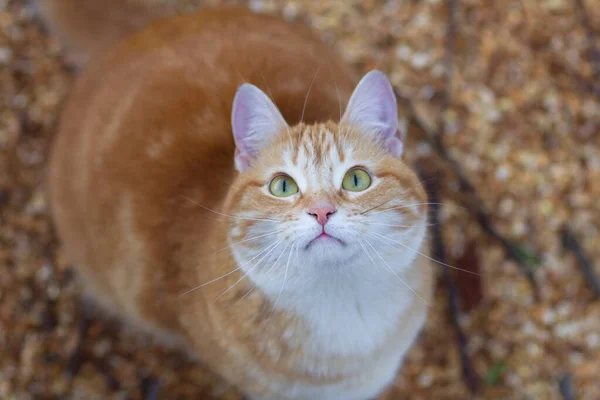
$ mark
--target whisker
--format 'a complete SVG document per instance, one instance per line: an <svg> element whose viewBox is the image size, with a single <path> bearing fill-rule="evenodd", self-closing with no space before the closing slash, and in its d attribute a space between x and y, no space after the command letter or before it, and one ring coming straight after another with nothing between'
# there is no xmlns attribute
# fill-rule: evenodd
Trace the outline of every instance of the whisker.
<svg viewBox="0 0 600 400"><path fill-rule="evenodd" d="M367 239L364 239L367 244L372 248L375 253L383 262L393 275L397 278L414 294L420 299L421 299L426 306L431 307L426 301L401 278L397 275L381 255L377 251L371 244Z"/></svg>
<svg viewBox="0 0 600 400"><path fill-rule="evenodd" d="M331 65L329 65L330 74L333 80L339 107L339 119L337 137L338 138L340 137L341 125L341 121L343 117L341 98L335 75L331 69ZM344 141L343 148L347 147L346 146L346 141L344 137Z"/></svg>
<svg viewBox="0 0 600 400"><path fill-rule="evenodd" d="M275 222L279 222L278 220L272 219L263 219L257 218L243 217L232 215L227 214L216 211L204 206L197 202L185 196L181 196L185 199L206 210L214 213L219 215L235 219L246 220L260 221Z"/></svg>
<svg viewBox="0 0 600 400"><path fill-rule="evenodd" d="M177 297L177 299L179 299L185 295L192 292L197 290L209 284L217 281L234 273L242 268L246 265L251 262L257 258L272 247L275 245L273 243L265 248L254 257L240 266L229 272L217 278L211 280L193 288L188 290Z"/></svg>
<svg viewBox="0 0 600 400"><path fill-rule="evenodd" d="M392 201L392 199L390 199L380 204L370 208L365 211L361 212L360 215L363 215L368 212L378 208Z"/></svg>
<svg viewBox="0 0 600 400"><path fill-rule="evenodd" d="M321 65L319 65L312 80L310 85L309 86L305 99L301 116L300 123L301 125L303 122L305 111L310 93L313 85L316 79L321 67Z"/></svg>
<svg viewBox="0 0 600 400"><path fill-rule="evenodd" d="M414 206L427 205L451 205L448 203L449 204L441 203L413 203L415 204L410 204L397 206L384 210L378 211L370 215L376 215L382 213L389 212L393 210L401 209L410 207ZM465 207L457 206L456 207L463 208Z"/></svg>
<svg viewBox="0 0 600 400"><path fill-rule="evenodd" d="M267 89L269 96L274 105L275 103L275 101L270 88L264 75L262 71L259 70L259 72ZM290 138L290 143L292 146L293 148L293 142L290 130L288 125L286 123L286 130L288 134L289 140Z"/></svg>
<svg viewBox="0 0 600 400"><path fill-rule="evenodd" d="M239 279L227 289L217 297L213 300L213 303L236 286L236 285L248 276L251 272L253 270L273 251L277 248L279 244L281 244L284 240L285 239L281 239L281 240L275 243L277 244L273 247L265 254Z"/></svg>
<svg viewBox="0 0 600 400"><path fill-rule="evenodd" d="M404 193L403 194L411 190L420 185L424 187L427 182L431 181L436 179L436 177L432 177L427 179L421 181L421 179L418 184L410 187L411 188L406 188Z"/></svg>
<svg viewBox="0 0 600 400"><path fill-rule="evenodd" d="M438 179L436 178L438 177L435 176L431 177L427 179L420 181L420 185L425 186L425 183L427 183L433 180Z"/></svg>
<svg viewBox="0 0 600 400"><path fill-rule="evenodd" d="M436 177L432 177L421 181L417 184L407 188L404 188L402 195L404 195L409 192L416 188L419 185L424 187L426 183L432 180L436 179Z"/></svg>
<svg viewBox="0 0 600 400"><path fill-rule="evenodd" d="M362 242L363 241L359 239L358 241L360 245L369 259L373 265L377 270L378 271L380 271L378 267L373 259L366 249Z"/></svg>
<svg viewBox="0 0 600 400"><path fill-rule="evenodd" d="M257 285L256 283L251 289L250 289L240 298L231 306L234 307L244 299L248 296L256 289Z"/></svg>
<svg viewBox="0 0 600 400"><path fill-rule="evenodd" d="M283 229L278 230L274 231L268 233L256 236L251 237L246 239L235 242L225 247L220 249L213 253L213 255L225 250L229 249L235 245L243 243L260 238L272 235L274 235L283 231Z"/></svg>
<svg viewBox="0 0 600 400"><path fill-rule="evenodd" d="M361 212L361 215L378 208L388 203L394 199L390 199L380 204L365 211ZM423 185L429 181L435 179L435 177L431 177L433 178L430 178L420 182L421 183L418 184ZM414 188L414 187L409 188L411 189L405 189L405 190L403 193L403 194ZM435 204L433 203L423 203L426 204ZM387 210L382 210L385 211L389 211ZM374 215L377 214L376 212ZM407 205L410 206L412 205Z"/></svg>
<svg viewBox="0 0 600 400"><path fill-rule="evenodd" d="M297 243L297 242L292 245L286 266L284 277L284 279L279 293L274 303L270 315L269 313L269 318L273 313L280 297L283 292L287 278L289 265L290 263L292 252L293 254L294 247Z"/></svg>
<svg viewBox="0 0 600 400"><path fill-rule="evenodd" d="M331 63L330 62L327 66L329 71L329 75L330 75L334 83L334 85L336 92L338 102L340 119L341 121L343 115L342 108L341 98L335 75L331 67Z"/></svg>
<svg viewBox="0 0 600 400"><path fill-rule="evenodd" d="M442 262L434 259L408 246L402 243L386 237L386 236L379 234L375 232L371 232L371 233L389 241L400 245L407 249L416 253L430 260L439 264L447 267L453 269L467 273L478 276L482 275L475 272L464 269L459 268Z"/></svg>
<svg viewBox="0 0 600 400"><path fill-rule="evenodd" d="M339 91L335 77L336 76L332 74L333 79L337 97L339 109L339 116L340 122L343 116L342 106L341 99ZM339 133L339 125L338 123L338 135Z"/></svg>
<svg viewBox="0 0 600 400"><path fill-rule="evenodd" d="M284 248L276 260L270 268L266 271L265 275L268 275L273 269L277 264L282 256L285 252L289 246L289 244L284 247ZM234 303L234 307L236 305L253 292L257 287L256 283L248 292Z"/></svg>
<svg viewBox="0 0 600 400"><path fill-rule="evenodd" d="M367 222L362 222L363 224L368 225L374 225L383 226L396 227L409 228L424 227L428 227L438 225L435 223L430 223L415 225L408 225L388 224L383 223Z"/></svg>
<svg viewBox="0 0 600 400"><path fill-rule="evenodd" d="M298 265L297 260L300 247L301 246L297 246L295 247L296 255L295 265ZM297 242L296 244L298 244Z"/></svg>

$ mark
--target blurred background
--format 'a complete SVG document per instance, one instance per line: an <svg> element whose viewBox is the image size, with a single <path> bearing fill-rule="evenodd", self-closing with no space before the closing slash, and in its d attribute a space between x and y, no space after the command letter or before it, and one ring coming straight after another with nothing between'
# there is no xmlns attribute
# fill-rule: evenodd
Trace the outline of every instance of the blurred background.
<svg viewBox="0 0 600 400"><path fill-rule="evenodd" d="M600 109L600 0L453 0L236 1L148 0L162 3L173 12L190 12L207 4L246 5L258 12L275 14L310 24L325 42L331 43L361 72L377 67L388 74L399 95L403 121L408 125L407 160L418 166L435 200L438 193L442 206L432 208L434 257L480 275L452 271L438 264L440 280L425 328L386 399L600 399L600 351ZM235 391L202 367L115 322L87 313L72 271L62 257L48 219L45 180L47 154L63 102L75 75L63 59L60 47L46 32L25 0L0 0L0 399L72 398L77 399L241 399Z"/></svg>

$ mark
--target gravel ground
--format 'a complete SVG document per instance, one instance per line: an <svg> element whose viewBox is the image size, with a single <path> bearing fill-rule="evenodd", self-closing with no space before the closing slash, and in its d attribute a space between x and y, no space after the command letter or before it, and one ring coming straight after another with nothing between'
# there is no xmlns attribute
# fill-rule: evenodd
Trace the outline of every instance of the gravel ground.
<svg viewBox="0 0 600 400"><path fill-rule="evenodd" d="M600 399L600 304L572 254L562 246L560 230L567 222L600 275L600 202L600 142L600 68L590 63L589 47L600 32L586 33L577 0L462 0L456 8L456 42L453 59L452 98L443 118L447 153L459 161L501 234L525 251L540 256L533 264L540 295L537 302L525 277L463 206L465 199L447 163L441 162L419 128L409 131L408 159L434 165L442 171L442 229L449 263L481 273L477 280L461 272L453 275L461 291L462 305L459 321L467 339L466 352L479 378L478 399L560 399L559 381L569 373L578 399ZM202 367L186 360L179 352L158 347L151 339L98 315L82 301L76 278L59 249L48 218L45 180L47 152L56 127L58 113L74 75L64 64L59 45L47 35L21 0L0 0L0 397L8 399L72 398L77 399L178 399L199 398L240 399L236 392ZM250 1L248 5L259 12L278 13L308 22L362 71L377 67L388 73L401 96L409 99L421 119L430 124L438 123L446 86L445 45L448 18L445 0L351 0L327 2L304 0L284 2ZM409 355L388 399L468 399L468 389L463 380L458 347L448 312L446 288L441 280L426 328ZM589 28L600 27L600 1L583 1ZM181 11L194 10L201 1L153 0L167 3Z"/></svg>

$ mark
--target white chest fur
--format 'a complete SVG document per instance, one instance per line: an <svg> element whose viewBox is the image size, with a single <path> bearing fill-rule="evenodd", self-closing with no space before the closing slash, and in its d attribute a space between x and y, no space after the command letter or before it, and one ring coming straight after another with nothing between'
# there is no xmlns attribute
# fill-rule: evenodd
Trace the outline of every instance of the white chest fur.
<svg viewBox="0 0 600 400"><path fill-rule="evenodd" d="M333 269L311 285L307 286L303 296L291 296L279 301L282 307L292 309L308 322L310 333L306 336L298 337L295 332L285 332L284 337L292 343L298 339L307 356L297 366L314 377L346 377L339 382L328 384L289 382L284 383L288 388L282 398L299 399L350 400L362 400L376 397L395 377L405 353L411 346L425 319L425 314L416 315L410 310L415 301L421 301L389 271L386 275L381 269L373 274L363 274L361 280L353 279L353 272L357 266L347 265L345 274ZM406 319L411 321L405 330L398 332L398 328ZM361 265L363 269L369 266Z"/></svg>
<svg viewBox="0 0 600 400"><path fill-rule="evenodd" d="M281 398L300 399L364 399L374 397L393 380L405 353L411 346L425 319L423 301L418 294L423 287L415 268L419 268L415 251L401 251L381 244L368 253L358 251L345 263L334 265L312 263L291 252L273 265L278 266L267 274L248 269L248 274L268 297L276 304L276 308L290 312L302 320L302 332L293 324L280 333L291 348L301 348L304 356L296 360L294 369L312 376L333 379L342 378L337 384L318 384L287 381L265 383L285 388ZM402 237L403 242L413 249L419 249L424 237L424 228L414 235ZM277 354L272 352L271 357L277 358Z"/></svg>

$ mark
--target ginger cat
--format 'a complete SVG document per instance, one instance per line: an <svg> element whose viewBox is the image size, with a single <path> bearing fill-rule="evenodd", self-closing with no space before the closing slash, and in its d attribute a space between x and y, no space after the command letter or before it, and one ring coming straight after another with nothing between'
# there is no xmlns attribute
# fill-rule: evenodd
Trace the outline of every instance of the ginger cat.
<svg viewBox="0 0 600 400"><path fill-rule="evenodd" d="M380 395L393 380L404 356L423 325L432 288L432 272L424 256L427 213L426 195L417 177L401 159L402 149L394 92L384 74L373 70L360 80L331 48L319 42L306 27L241 9L207 9L194 15L171 16L155 22L159 10L138 1L92 0L41 0L40 7L53 31L63 38L82 64L88 60L69 97L51 155L49 180L53 218L64 249L94 298L105 307L163 338L180 342L208 366L253 399L368 399ZM121 14L136 9L137 15Z"/></svg>

